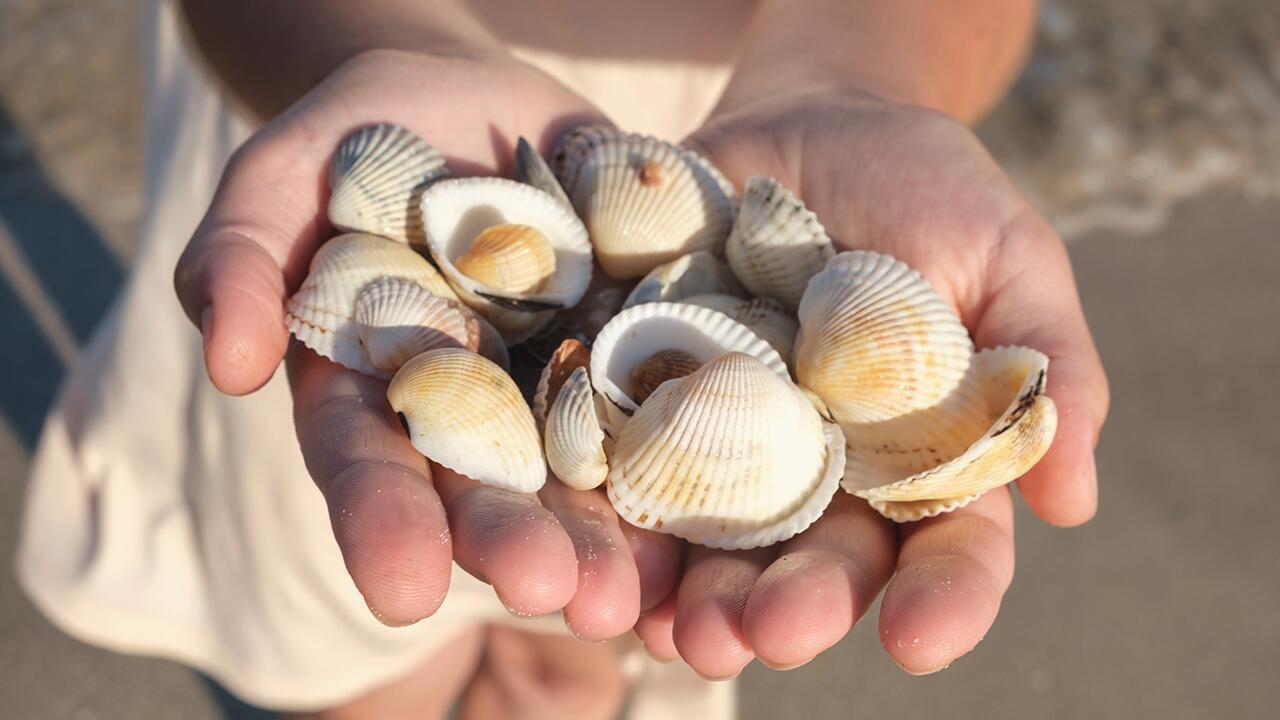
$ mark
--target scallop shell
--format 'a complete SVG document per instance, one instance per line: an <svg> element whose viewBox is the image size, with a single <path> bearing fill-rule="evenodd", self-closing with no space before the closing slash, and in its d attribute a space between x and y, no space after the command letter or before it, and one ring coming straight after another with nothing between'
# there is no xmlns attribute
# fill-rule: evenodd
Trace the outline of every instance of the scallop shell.
<svg viewBox="0 0 1280 720"><path fill-rule="evenodd" d="M726 244L726 257L736 276L753 295L777 299L793 311L798 307L809 280L820 271L835 252L832 242L814 213L808 210L796 196L772 178L757 176L749 179L739 213Z"/></svg>
<svg viewBox="0 0 1280 720"><path fill-rule="evenodd" d="M523 137L519 137L515 153L515 165L514 178L518 181L535 187L551 195L562 202L566 207L572 207L572 204L550 167L532 145Z"/></svg>
<svg viewBox="0 0 1280 720"><path fill-rule="evenodd" d="M685 298L682 302L709 308L723 313L745 325L772 346L789 366L792 360L792 351L799 329L799 323L780 302L769 298L746 299L720 294L705 294Z"/></svg>
<svg viewBox="0 0 1280 720"><path fill-rule="evenodd" d="M513 344L529 337L549 321L555 310L573 306L580 300L590 283L592 268L591 248L584 225L570 210L543 191L511 180L488 177L441 180L423 192L421 205L428 246L441 271L464 302L487 319ZM549 241L555 256L554 271L540 290L534 293L514 293L485 285L461 272L455 264L483 231L496 225L525 225L535 228Z"/></svg>
<svg viewBox="0 0 1280 720"><path fill-rule="evenodd" d="M772 544L800 533L820 516L833 495L844 467L844 438L837 426L824 422L808 400L789 382L749 354L729 353L717 357L689 376L663 384L623 428L612 458L608 489L610 500L621 516L634 525L673 534L698 544L727 549L744 549Z"/></svg>
<svg viewBox="0 0 1280 720"><path fill-rule="evenodd" d="M595 395L591 387L586 367L578 367L569 376L558 393L547 414L544 438L547 463L553 474L568 486L581 490L589 490L603 483L609 471L605 447L606 438L598 419Z"/></svg>
<svg viewBox="0 0 1280 720"><path fill-rule="evenodd" d="M449 174L444 157L424 140L406 128L384 123L359 128L347 136L340 145L330 167L331 194L328 209L329 219L335 227L343 230L369 233L404 242L423 243L419 199L424 189L434 181Z"/></svg>
<svg viewBox="0 0 1280 720"><path fill-rule="evenodd" d="M299 289L286 303L286 323L291 332L305 345L317 353L335 362L368 375L378 376L382 374L371 362L365 351L354 319L357 299L371 283L386 278L407 280L421 286L432 294L456 300L454 292L430 263L407 245L371 235L352 233L338 236L321 245L312 259L308 275Z"/></svg>
<svg viewBox="0 0 1280 720"><path fill-rule="evenodd" d="M691 296L710 293L745 297L747 293L735 277L728 265L707 251L696 251L654 268L637 284L625 301L624 308L648 302L675 302Z"/></svg>
<svg viewBox="0 0 1280 720"><path fill-rule="evenodd" d="M844 489L869 500L879 512L898 522L917 520L962 507L987 491L1016 479L1034 466L1047 451L1056 433L1057 415L1053 400L1044 394L1049 359L1038 351L1019 347L1001 347L978 352L957 391L934 407L899 419L851 429L849 433Z"/></svg>
<svg viewBox="0 0 1280 720"><path fill-rule="evenodd" d="M706 160L692 151L650 137L599 126L589 126L573 129L561 141L555 164L558 177L577 211L587 224L598 261L609 276L620 279L640 277L659 265L696 250L720 252L732 224L737 202L732 185Z"/></svg>
<svg viewBox="0 0 1280 720"><path fill-rule="evenodd" d="M550 406L558 395L563 384L576 369L588 367L590 362L590 352L582 342L572 338L562 340L541 373L533 396L532 411L540 430L543 426Z"/></svg>
<svg viewBox="0 0 1280 720"><path fill-rule="evenodd" d="M856 433L856 426L894 419L936 405L954 391L968 369L973 349L968 333L955 312L918 273L893 258L872 252L856 251L834 255L824 270L811 280L799 308L800 331L795 345L794 360L799 383L819 396L848 436Z"/></svg>
<svg viewBox="0 0 1280 720"><path fill-rule="evenodd" d="M454 348L441 348L411 358L392 378L387 395L392 408L404 416L413 446L429 459L484 484L521 493L536 492L545 482L546 469L539 436L530 412L513 380L496 364L471 351Z"/></svg>

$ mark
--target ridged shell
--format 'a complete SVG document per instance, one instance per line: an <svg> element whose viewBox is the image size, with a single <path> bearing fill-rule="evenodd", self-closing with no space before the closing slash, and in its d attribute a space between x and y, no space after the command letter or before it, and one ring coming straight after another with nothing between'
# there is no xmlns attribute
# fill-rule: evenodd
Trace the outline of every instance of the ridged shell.
<svg viewBox="0 0 1280 720"><path fill-rule="evenodd" d="M401 279L383 278L372 283L357 297L354 318L358 335L373 366L389 379L406 361L419 354L440 347L463 347L474 350L479 346L469 332L468 318L456 302L432 294L414 282Z"/></svg>
<svg viewBox="0 0 1280 720"><path fill-rule="evenodd" d="M954 311L919 274L894 258L872 252L857 251L837 254L810 283L799 308L800 332L793 352L798 381L821 398L848 435L855 433L851 425L886 421L936 405L954 391L967 370L974 350L967 331Z"/></svg>
<svg viewBox="0 0 1280 720"><path fill-rule="evenodd" d="M515 153L515 163L514 178L518 181L535 187L551 195L568 207L573 206L551 168L536 150L524 137L519 137Z"/></svg>
<svg viewBox="0 0 1280 720"><path fill-rule="evenodd" d="M381 375L365 353L354 319L357 298L373 282L384 278L403 279L418 284L434 295L457 300L454 292L430 263L407 245L371 235L353 233L334 237L319 247L311 262L309 272L299 289L286 303L286 323L290 331L305 345L317 353L348 368L373 376Z"/></svg>
<svg viewBox="0 0 1280 720"><path fill-rule="evenodd" d="M567 379L576 369L590 367L590 352L583 343L572 337L561 342L542 371L533 397L532 410L538 426L542 428L548 411Z"/></svg>
<svg viewBox="0 0 1280 720"><path fill-rule="evenodd" d="M341 142L330 168L331 194L328 209L329 219L335 227L343 230L369 233L404 242L423 243L419 201L423 190L434 181L449 174L444 157L423 139L405 128L385 123L358 128Z"/></svg>
<svg viewBox="0 0 1280 720"><path fill-rule="evenodd" d="M550 195L531 186L502 178L476 177L440 181L428 188L422 195L422 213L428 246L441 271L464 302L486 318L513 344L529 337L548 322L555 310L573 306L581 299L591 281L592 255L585 227L571 211ZM501 224L527 225L537 229L549 242L555 254L555 271L537 293L513 293L483 285L459 271L454 262L471 247L474 240L486 229Z"/></svg>
<svg viewBox="0 0 1280 720"><path fill-rule="evenodd" d="M585 367L577 367L566 381L552 404L547 417L544 437L547 463L553 474L568 486L581 490L589 490L602 484L609 473L605 448L605 435L598 420L595 397Z"/></svg>
<svg viewBox="0 0 1280 720"><path fill-rule="evenodd" d="M790 366L792 359L792 351L799 329L799 323L779 301L768 298L746 299L720 294L705 294L685 298L682 302L709 308L723 313L745 325L772 346Z"/></svg>
<svg viewBox="0 0 1280 720"><path fill-rule="evenodd" d="M1044 392L1047 377L1048 357L1030 348L1004 347L977 352L965 378L955 392L935 407L895 420L849 429L844 489L868 499L879 512L899 522L916 520L960 507L989 490L1016 479L1036 464L1052 444L1057 424L1056 406Z"/></svg>
<svg viewBox="0 0 1280 720"><path fill-rule="evenodd" d="M651 137L599 126L574 128L562 140L555 161L556 172L579 215L585 220L599 262L606 273L617 279L640 277L661 264L698 249L719 253L728 235L736 211L736 197L732 186L708 161L691 151Z"/></svg>
<svg viewBox="0 0 1280 720"><path fill-rule="evenodd" d="M814 213L808 210L800 199L772 178L757 176L748 180L739 213L726 244L726 257L736 276L753 295L777 299L793 311L798 307L809 280L820 271L835 253L832 242Z"/></svg>
<svg viewBox="0 0 1280 720"><path fill-rule="evenodd" d="M427 458L484 484L522 493L536 492L545 482L546 469L539 436L530 412L513 380L496 364L471 351L445 347L413 357L392 378L387 395L392 408L404 416L413 446Z"/></svg>
<svg viewBox="0 0 1280 720"><path fill-rule="evenodd" d="M641 405L655 390L668 380L685 377L698 369L703 363L689 354L679 350L668 349L659 351L639 363L632 372L630 385L633 399Z"/></svg>
<svg viewBox="0 0 1280 720"><path fill-rule="evenodd" d="M482 285L513 294L537 294L555 271L555 254L550 244L538 230L530 226L505 224L488 227L474 241L468 250L456 259L455 264L459 271Z"/></svg>
<svg viewBox="0 0 1280 720"><path fill-rule="evenodd" d="M691 375L662 385L623 428L612 458L608 492L615 509L631 524L672 534L698 544L727 549L743 549L773 544L803 531L822 514L834 493L844 466L844 439L838 427L825 422L797 389L754 357L740 353L727 353L709 362Z"/></svg>
<svg viewBox="0 0 1280 720"><path fill-rule="evenodd" d="M694 295L717 294L746 297L746 291L737 280L728 265L707 251L695 251L659 266L646 275L635 287L625 301L624 308L648 302L677 302Z"/></svg>

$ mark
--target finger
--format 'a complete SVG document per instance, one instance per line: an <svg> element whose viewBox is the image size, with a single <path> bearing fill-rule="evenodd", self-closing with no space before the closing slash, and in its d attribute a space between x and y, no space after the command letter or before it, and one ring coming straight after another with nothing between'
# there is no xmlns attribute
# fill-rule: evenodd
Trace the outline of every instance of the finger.
<svg viewBox="0 0 1280 720"><path fill-rule="evenodd" d="M1051 447L1038 464L1017 483L1029 506L1043 519L1055 525L1072 526L1088 521L1097 507L1097 481L1093 450L1107 412L1109 394L1106 377L1083 315L1066 250L1037 216L1016 220L1007 232L987 286L997 289L976 323L975 340L979 346L1024 345L1044 352L1049 358L1047 394L1054 400L1058 415L1057 433Z"/></svg>
<svg viewBox="0 0 1280 720"><path fill-rule="evenodd" d="M726 679L737 675L753 658L752 650L742 630L743 614L753 585L778 552L772 547L730 552L692 546L689 551L685 573L677 592L676 611L673 632L675 644L682 658L698 673L710 679Z"/></svg>
<svg viewBox="0 0 1280 720"><path fill-rule="evenodd" d="M992 625L1014 572L1012 501L1007 490L997 488L963 509L903 526L897 571L884 594L880 615L880 641L899 666L913 674L935 673L974 648Z"/></svg>
<svg viewBox="0 0 1280 720"><path fill-rule="evenodd" d="M425 460L409 445L397 419L385 401L386 384L337 366L296 345L291 351L290 375L295 397L294 414L299 443L308 469L326 499L336 540L350 575L376 617L389 624L408 624L436 612L449 587L452 558L451 540L443 506L433 487Z"/></svg>
<svg viewBox="0 0 1280 720"><path fill-rule="evenodd" d="M820 519L812 527L783 545L780 557L767 568L753 586L743 617L743 630L753 652L764 663L779 670L802 665L843 638L875 598L892 572L898 544L891 524L876 513L863 501L840 491Z"/></svg>
<svg viewBox="0 0 1280 720"><path fill-rule="evenodd" d="M682 567L683 544L674 536L636 527L619 518L619 523L634 556L640 581L640 612L647 612L673 595Z"/></svg>
<svg viewBox="0 0 1280 720"><path fill-rule="evenodd" d="M535 495L517 493L484 485L441 466L433 464L435 483L446 508L453 537L455 559L461 567L492 586L500 600L511 613L522 617L542 615L561 610L574 596L578 582L578 568L574 544L553 513L541 505Z"/></svg>
<svg viewBox="0 0 1280 720"><path fill-rule="evenodd" d="M679 652L675 645L673 632L676 610L676 594L672 593L655 607L641 614L635 626L635 631L650 656L661 662L670 662L680 657Z"/></svg>
<svg viewBox="0 0 1280 720"><path fill-rule="evenodd" d="M601 490L575 491L552 477L539 493L540 501L554 514L572 542L576 553L578 577L576 591L564 609L565 623L580 639L600 641L623 635L633 627L640 612L640 580L635 559L614 511Z"/></svg>

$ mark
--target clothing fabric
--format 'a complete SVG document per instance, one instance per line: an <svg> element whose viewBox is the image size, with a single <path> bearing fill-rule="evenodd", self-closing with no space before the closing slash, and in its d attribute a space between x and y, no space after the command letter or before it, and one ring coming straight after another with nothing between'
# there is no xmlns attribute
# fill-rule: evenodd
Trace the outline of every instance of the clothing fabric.
<svg viewBox="0 0 1280 720"><path fill-rule="evenodd" d="M200 669L249 702L273 708L305 710L337 705L411 670L452 638L481 622L565 632L560 617L518 621L503 609L490 588L455 567L449 596L435 616L407 628L389 628L374 620L347 574L334 539L322 497L305 471L292 424L290 396L283 371L250 397L226 397L211 386L202 365L200 336L183 315L172 291L172 272L182 248L208 205L225 162L252 129L217 91L188 50L177 7L155 0L149 8L147 205L136 260L125 288L71 373L36 449L16 567L20 582L40 610L68 634L115 651L168 657ZM677 138L694 127L725 80L724 68L634 67L615 62L598 71L530 50L525 55L597 101L621 125ZM732 714L732 686L703 683L679 663L663 667L636 656L627 664L639 684L631 706L634 716L718 718ZM666 83L677 96L692 98L687 116L655 114L610 88L629 79L637 83Z"/></svg>

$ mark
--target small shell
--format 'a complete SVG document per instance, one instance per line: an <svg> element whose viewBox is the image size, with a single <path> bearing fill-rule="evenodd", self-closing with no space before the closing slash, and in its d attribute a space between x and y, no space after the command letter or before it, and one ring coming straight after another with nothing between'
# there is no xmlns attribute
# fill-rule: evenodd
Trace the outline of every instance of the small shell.
<svg viewBox="0 0 1280 720"><path fill-rule="evenodd" d="M312 259L308 275L299 289L286 303L286 323L291 332L305 345L317 353L335 362L368 375L378 376L382 374L371 362L364 350L354 321L357 298L373 282L386 278L407 280L421 286L430 293L449 299L457 299L453 291L431 264L407 245L370 235L353 233L338 236L321 245Z"/></svg>
<svg viewBox="0 0 1280 720"><path fill-rule="evenodd" d="M669 380L684 377L694 372L703 364L691 355L679 350L668 349L660 351L637 364L631 375L631 385L633 397L637 403L642 404L656 389Z"/></svg>
<svg viewBox="0 0 1280 720"><path fill-rule="evenodd" d="M792 359L792 351L799 329L799 323L780 302L769 298L761 298L750 300L719 294L706 294L685 298L682 302L717 310L744 324L773 347L790 366Z"/></svg>
<svg viewBox="0 0 1280 720"><path fill-rule="evenodd" d="M547 239L535 228L525 225L502 224L489 227L477 236L467 251L456 259L455 265L459 271L481 284L510 294L533 294L539 292L554 273L555 265L555 253Z"/></svg>
<svg viewBox="0 0 1280 720"><path fill-rule="evenodd" d="M832 242L814 213L805 208L800 199L772 178L757 176L749 179L739 214L726 244L726 256L735 274L753 295L777 299L793 311L798 307L809 280L820 271L835 252Z"/></svg>
<svg viewBox="0 0 1280 720"><path fill-rule="evenodd" d="M408 359L424 352L441 347L464 347L475 350L478 345L468 345L478 339L470 336L468 319L458 303L432 294L413 282L401 279L383 278L372 283L357 297L354 316L357 332L372 365L388 380Z"/></svg>
<svg viewBox="0 0 1280 720"><path fill-rule="evenodd" d="M548 322L555 310L573 306L581 299L591 281L592 257L585 227L571 211L548 194L533 187L502 178L476 177L440 181L428 188L422 195L422 213L428 246L441 271L464 302L485 317L513 344L529 337ZM513 292L483 284L461 272L456 264L481 233L496 225L526 225L537 229L546 239L554 252L554 271L540 290L530 293Z"/></svg>
<svg viewBox="0 0 1280 720"><path fill-rule="evenodd" d="M573 206L548 164L534 148L524 137L520 137L516 146L514 178L518 181L535 187L555 197L568 207Z"/></svg>
<svg viewBox="0 0 1280 720"><path fill-rule="evenodd" d="M1043 354L1029 348L1003 347L979 351L959 388L939 405L909 417L850 429L844 483L845 489L869 500L878 511L897 522L917 520L961 507L989 490L1012 481L1033 467L1050 447L1056 431L1057 417L1055 403L1044 393L1048 360Z"/></svg>
<svg viewBox="0 0 1280 720"><path fill-rule="evenodd" d="M737 201L732 185L705 159L693 152L648 136L626 133L607 127L589 126L573 129L561 140L555 164L558 177L577 211L586 222L597 258L605 272L616 279L638 278L659 265L696 250L721 251L734 217Z"/></svg>
<svg viewBox="0 0 1280 720"><path fill-rule="evenodd" d="M972 342L957 315L918 273L890 257L870 252L857 251L837 254L809 284L799 308L800 332L795 345L794 357L798 381L821 398L848 435L853 435L852 425L885 421L936 405L954 391L967 370L972 356Z"/></svg>
<svg viewBox="0 0 1280 720"><path fill-rule="evenodd" d="M768 545L794 536L816 521L832 497L844 466L844 439L838 427L824 422L806 398L792 385L751 355L727 352L688 376L662 385L623 428L612 458L608 489L610 500L621 516L634 525L673 534L698 544L727 549L742 549Z"/></svg>
<svg viewBox="0 0 1280 720"><path fill-rule="evenodd" d="M556 477L569 486L581 490L589 490L601 484L609 473L604 444L606 438L598 420L595 399L585 367L578 367L568 378L552 404L546 420L545 441L547 464Z"/></svg>
<svg viewBox="0 0 1280 720"><path fill-rule="evenodd" d="M563 385L575 369L588 367L590 362L590 352L583 343L573 338L562 340L541 373L533 398L532 408L535 419L541 429L545 420L547 411L558 395Z"/></svg>
<svg viewBox="0 0 1280 720"><path fill-rule="evenodd" d="M363 127L349 134L340 145L330 168L331 194L327 213L332 224L342 230L369 233L404 242L423 243L419 200L423 190L434 181L449 174L444 157L424 140L405 128L385 123Z"/></svg>
<svg viewBox="0 0 1280 720"><path fill-rule="evenodd" d="M472 351L444 347L413 357L392 378L387 395L392 408L404 416L413 446L431 460L482 483L520 493L535 492L544 484L546 470L540 440L531 414L514 382L500 367Z"/></svg>
<svg viewBox="0 0 1280 720"><path fill-rule="evenodd" d="M734 296L746 297L746 291L737 280L727 264L706 251L697 251L683 256L655 268L638 283L627 298L623 308L648 302L677 302L691 296L713 293Z"/></svg>

